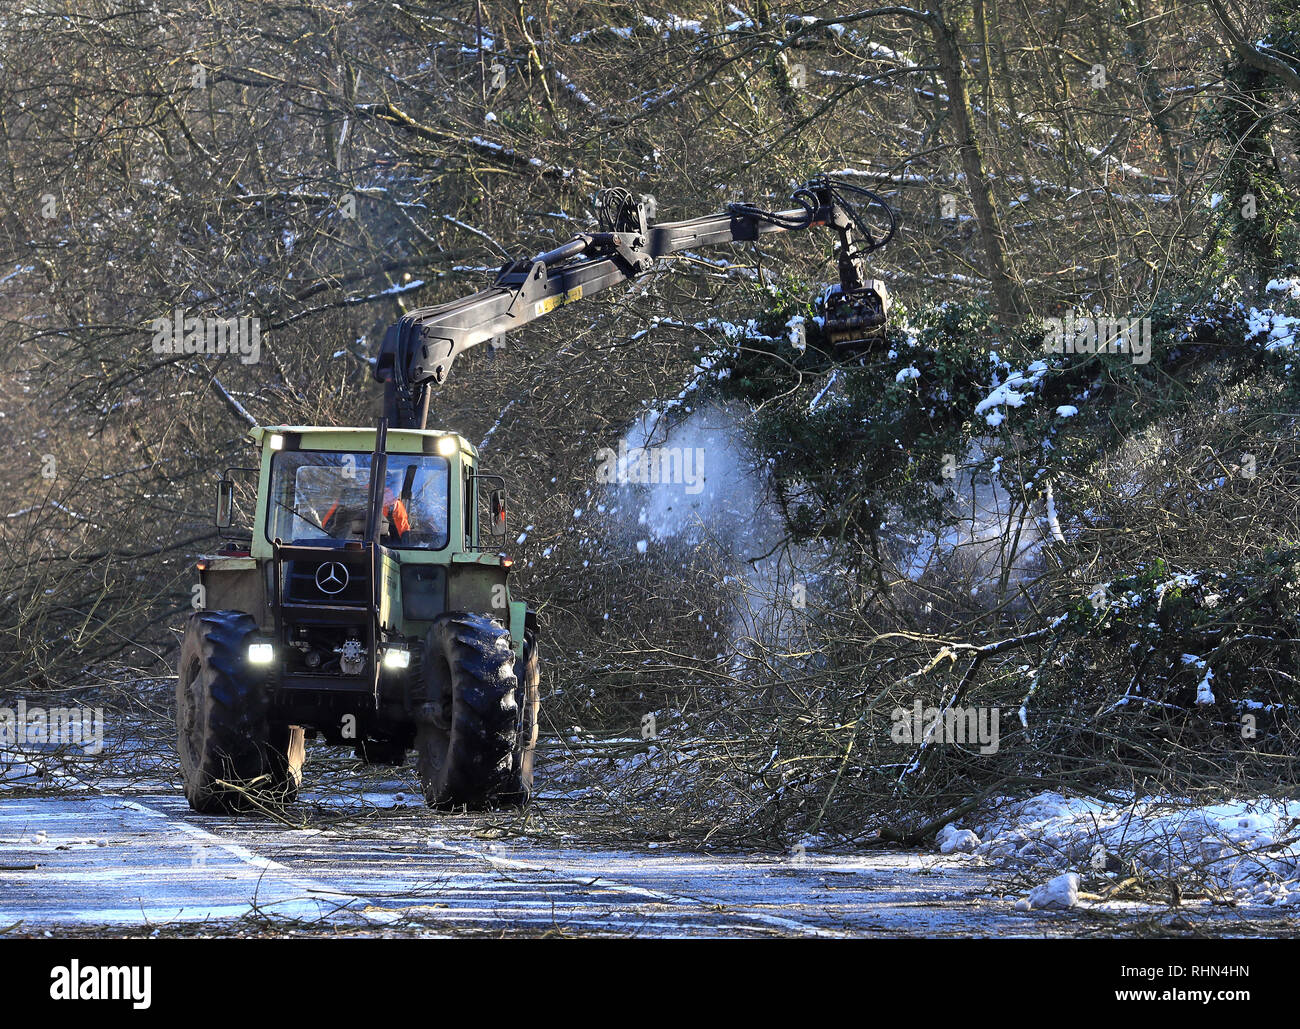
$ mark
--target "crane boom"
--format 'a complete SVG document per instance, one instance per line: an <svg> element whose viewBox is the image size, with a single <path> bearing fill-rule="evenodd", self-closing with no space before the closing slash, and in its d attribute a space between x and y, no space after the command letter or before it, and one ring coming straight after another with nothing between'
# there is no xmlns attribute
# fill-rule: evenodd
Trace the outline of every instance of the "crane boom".
<svg viewBox="0 0 1300 1029"><path fill-rule="evenodd" d="M890 305L884 283L868 278L864 256L892 238L896 224L892 212L878 194L822 175L798 188L791 198L800 206L775 213L744 203L732 203L724 212L681 221L649 225L645 207L624 190L610 190L600 195L597 206L602 231L580 234L542 255L503 264L491 286L466 297L408 313L386 332L373 375L386 386L385 415L393 428L423 428L427 417L430 386L445 383L453 360L465 350L518 329L560 307L631 280L652 269L657 260L681 251L725 243L753 241L766 234L826 225L838 232L838 310L828 324L841 338L862 337L882 331ZM891 228L877 241L849 197L864 194L888 213ZM866 241L855 239L855 228Z"/></svg>

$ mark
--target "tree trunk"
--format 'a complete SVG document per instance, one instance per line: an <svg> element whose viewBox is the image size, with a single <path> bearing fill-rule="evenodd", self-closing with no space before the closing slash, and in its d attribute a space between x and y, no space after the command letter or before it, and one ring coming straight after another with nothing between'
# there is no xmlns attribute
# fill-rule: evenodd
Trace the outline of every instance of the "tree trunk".
<svg viewBox="0 0 1300 1029"><path fill-rule="evenodd" d="M936 46L936 54L949 99L948 109L955 125L958 149L982 242L988 262L987 274L992 286L1000 320L1009 326L1029 309L1022 286L1014 270L975 128L963 71L961 55L955 35L939 14L934 14L928 21Z"/></svg>

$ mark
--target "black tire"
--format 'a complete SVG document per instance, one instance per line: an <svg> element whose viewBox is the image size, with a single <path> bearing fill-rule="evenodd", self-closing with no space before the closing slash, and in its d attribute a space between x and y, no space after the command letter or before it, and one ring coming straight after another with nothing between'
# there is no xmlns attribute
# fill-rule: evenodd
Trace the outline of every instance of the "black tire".
<svg viewBox="0 0 1300 1029"><path fill-rule="evenodd" d="M526 630L525 634L522 661L516 658L515 667L518 693L517 697L520 703L520 723L516 751L516 769L523 792L517 802L523 804L530 798L533 788L535 751L538 734L540 703L540 666L535 633Z"/></svg>
<svg viewBox="0 0 1300 1029"><path fill-rule="evenodd" d="M483 615L457 612L442 614L430 625L421 666L427 702L419 713L415 743L417 759L416 768L428 805L438 808L479 808L513 806L525 802L529 794L521 751L521 713L517 698L518 683L509 632L498 620ZM531 757L526 764L531 775Z"/></svg>
<svg viewBox="0 0 1300 1029"><path fill-rule="evenodd" d="M193 810L205 814L227 814L290 802L297 797L305 751L305 736L302 727L272 724L268 718L266 693L249 674L246 662L248 640L258 629L252 616L238 611L202 611L190 617L181 646L177 682L177 743L185 794Z"/></svg>

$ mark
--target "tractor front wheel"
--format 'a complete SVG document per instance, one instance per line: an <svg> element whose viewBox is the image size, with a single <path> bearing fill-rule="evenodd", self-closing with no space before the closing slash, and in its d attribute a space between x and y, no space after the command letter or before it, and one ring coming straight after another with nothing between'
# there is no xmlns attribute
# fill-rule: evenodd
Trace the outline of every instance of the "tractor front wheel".
<svg viewBox="0 0 1300 1029"><path fill-rule="evenodd" d="M516 694L520 707L520 718L517 745L515 755L515 765L521 790L516 799L519 804L525 803L531 795L533 784L533 773L540 707L540 667L535 634L526 630L524 641L523 658L515 660L515 671L518 685Z"/></svg>
<svg viewBox="0 0 1300 1029"><path fill-rule="evenodd" d="M520 693L528 694L528 687L520 688L509 632L498 620L478 614L459 612L441 614L433 623L426 638L422 668L426 702L420 713L416 735L417 771L428 805L439 808L516 806L527 800L530 788L523 778L531 778L531 752L526 763L522 760Z"/></svg>
<svg viewBox="0 0 1300 1029"><path fill-rule="evenodd" d="M253 617L238 611L203 611L191 616L182 642L177 679L177 742L185 795L194 811L205 814L226 814L286 803L296 798L305 751L304 731L301 727L273 724L268 717L266 692L247 669L248 640L258 631Z"/></svg>

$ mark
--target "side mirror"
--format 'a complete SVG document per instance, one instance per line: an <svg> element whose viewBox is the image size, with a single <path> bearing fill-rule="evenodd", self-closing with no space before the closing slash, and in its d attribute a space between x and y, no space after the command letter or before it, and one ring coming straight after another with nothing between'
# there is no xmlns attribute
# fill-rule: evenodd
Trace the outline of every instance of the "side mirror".
<svg viewBox="0 0 1300 1029"><path fill-rule="evenodd" d="M232 480L222 478L217 486L215 517L215 527L224 529L231 527L233 520L233 498L234 484Z"/></svg>
<svg viewBox="0 0 1300 1029"><path fill-rule="evenodd" d="M493 537L503 537L506 533L506 493L504 489L495 489L489 495L489 503L491 519L490 531Z"/></svg>

